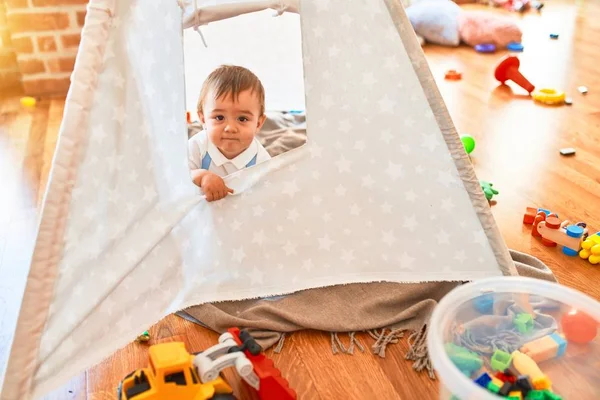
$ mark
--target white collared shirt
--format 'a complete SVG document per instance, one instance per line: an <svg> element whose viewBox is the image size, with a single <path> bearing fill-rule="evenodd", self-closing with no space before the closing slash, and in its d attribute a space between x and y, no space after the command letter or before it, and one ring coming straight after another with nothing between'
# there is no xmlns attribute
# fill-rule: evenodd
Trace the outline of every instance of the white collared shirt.
<svg viewBox="0 0 600 400"><path fill-rule="evenodd" d="M211 158L211 162L208 170L222 177L233 173L246 167L249 162L256 156L256 165L271 158L269 154L259 141L255 137L249 147L236 157L232 159L227 159L209 139L205 130L202 130L188 140L188 164L190 169L200 169L202 165L202 161L207 152Z"/></svg>

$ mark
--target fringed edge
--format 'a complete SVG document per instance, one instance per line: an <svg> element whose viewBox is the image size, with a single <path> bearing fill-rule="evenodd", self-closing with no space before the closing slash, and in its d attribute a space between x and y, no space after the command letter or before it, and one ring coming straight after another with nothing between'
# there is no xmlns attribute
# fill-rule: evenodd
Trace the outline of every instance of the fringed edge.
<svg viewBox="0 0 600 400"><path fill-rule="evenodd" d="M377 341L372 345L372 352L378 355L383 358L385 358L385 351L389 343L393 344L398 343L399 339L404 336L403 330L398 329L390 330L390 332L386 334L386 328L382 328L380 333L377 329L367 331L370 336Z"/></svg>
<svg viewBox="0 0 600 400"><path fill-rule="evenodd" d="M285 332L281 334L281 335L276 346L273 351L277 354L281 353L282 350L285 342L286 337L286 333Z"/></svg>
<svg viewBox="0 0 600 400"><path fill-rule="evenodd" d="M350 344L349 342L348 348L345 347L339 337L337 332L331 332L331 346L333 355L340 353L350 354L354 354L354 350L356 346L361 352L364 352L364 346L360 342L355 336L356 332L349 332Z"/></svg>
<svg viewBox="0 0 600 400"><path fill-rule="evenodd" d="M414 361L412 368L419 372L426 369L430 378L432 379L436 379L433 367L428 353L427 342L427 325L425 325L418 331L413 332L408 339L409 350L404 359Z"/></svg>

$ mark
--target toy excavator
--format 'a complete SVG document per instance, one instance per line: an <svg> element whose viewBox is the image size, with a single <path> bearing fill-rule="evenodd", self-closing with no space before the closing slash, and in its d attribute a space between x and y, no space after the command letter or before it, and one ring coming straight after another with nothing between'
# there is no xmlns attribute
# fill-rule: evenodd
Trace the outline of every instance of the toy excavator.
<svg viewBox="0 0 600 400"><path fill-rule="evenodd" d="M149 350L149 366L132 372L123 379L118 388L118 400L235 400L232 389L221 376L221 371L233 365L244 381L257 392L260 400L296 400L296 394L271 360L264 355L261 347L247 331L232 328L219 337L219 343L200 353L190 354L182 342L163 343L151 346Z"/></svg>

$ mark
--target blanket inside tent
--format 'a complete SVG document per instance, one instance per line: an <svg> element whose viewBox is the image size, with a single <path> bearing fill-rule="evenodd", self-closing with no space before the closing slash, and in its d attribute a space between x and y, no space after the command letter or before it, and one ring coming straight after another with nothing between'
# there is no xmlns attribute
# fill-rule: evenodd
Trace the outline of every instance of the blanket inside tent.
<svg viewBox="0 0 600 400"><path fill-rule="evenodd" d="M310 289L331 288L375 282L404 283L396 289L402 297L413 291L410 284L421 284L417 299L436 298L440 291L427 295L428 282L443 282L446 289L456 282L518 272L502 238L399 0L301 0L300 5L308 137L306 144L224 179L236 194L216 203L208 203L190 181L187 158L182 42L182 11L177 1L90 0L39 224L28 278L0 398L9 400L37 398L118 350L165 315L194 306L288 294L283 303ZM377 321L348 329L375 329L387 326L389 321ZM212 313L213 329L221 329L227 317ZM370 302L369 290L362 293L363 304Z"/></svg>

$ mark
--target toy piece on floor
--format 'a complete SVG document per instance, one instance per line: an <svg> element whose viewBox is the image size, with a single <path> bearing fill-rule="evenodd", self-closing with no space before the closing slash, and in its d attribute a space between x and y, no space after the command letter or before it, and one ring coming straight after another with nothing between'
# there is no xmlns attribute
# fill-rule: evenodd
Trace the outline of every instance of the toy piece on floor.
<svg viewBox="0 0 600 400"><path fill-rule="evenodd" d="M514 42L512 42L507 45L507 49L510 51L518 52L522 52L524 50L524 46L520 43Z"/></svg>
<svg viewBox="0 0 600 400"><path fill-rule="evenodd" d="M483 361L480 356L476 353L471 351L464 347L457 345L453 343L446 343L445 350L448 356L457 368L464 372L470 376L474 372L479 370L483 366Z"/></svg>
<svg viewBox="0 0 600 400"><path fill-rule="evenodd" d="M588 88L585 86L579 86L578 89L579 92L584 95L588 93Z"/></svg>
<svg viewBox="0 0 600 400"><path fill-rule="evenodd" d="M493 183L486 181L481 180L480 183L482 189L484 193L487 200L490 201L492 200L493 196L499 194L499 192L494 188L493 187Z"/></svg>
<svg viewBox="0 0 600 400"><path fill-rule="evenodd" d="M248 332L231 329L219 337L219 343L195 355L189 353L182 342L163 343L151 346L149 352L151 368L143 368L133 372L123 379L119 387L118 400L127 400L132 398L147 399L157 399L176 398L180 400L208 400L212 399L227 400L235 399L232 389L221 377L221 370L234 365L239 374L247 384L256 390L261 400L296 400L296 394L274 366L272 361L263 354L261 348ZM144 392L152 395L144 398Z"/></svg>
<svg viewBox="0 0 600 400"><path fill-rule="evenodd" d="M555 333L548 335L537 339L527 343L522 346L519 351L528 356L537 363L560 357L566 352L567 343L562 335Z"/></svg>
<svg viewBox="0 0 600 400"><path fill-rule="evenodd" d="M136 338L136 342L141 343L145 343L149 342L150 338L149 332L148 331L144 331L142 335L140 335Z"/></svg>
<svg viewBox="0 0 600 400"><path fill-rule="evenodd" d="M565 100L565 92L561 91L551 88L544 88L536 90L532 93L532 98L537 102L549 105L559 105L564 104Z"/></svg>
<svg viewBox="0 0 600 400"><path fill-rule="evenodd" d="M508 81L512 81L523 88L529 93L533 92L535 88L519 71L520 63L519 59L514 56L507 56L499 63L495 70L494 76L500 83L504 84Z"/></svg>
<svg viewBox="0 0 600 400"><path fill-rule="evenodd" d="M550 39L551 39L555 40L559 38L559 34L555 33L550 33L550 36L549 34Z"/></svg>
<svg viewBox="0 0 600 400"><path fill-rule="evenodd" d="M561 319L561 325L563 334L568 341L580 344L585 344L591 342L596 337L599 323L593 318L586 314L574 309L563 315Z"/></svg>
<svg viewBox="0 0 600 400"><path fill-rule="evenodd" d="M459 72L453 69L446 71L445 75L445 79L448 80L455 80L455 81L463 79L462 78L462 74Z"/></svg>
<svg viewBox="0 0 600 400"><path fill-rule="evenodd" d="M474 46L475 51L479 52L480 53L493 53L496 51L496 47L495 45L490 43L485 43L487 44L478 44Z"/></svg>
<svg viewBox="0 0 600 400"><path fill-rule="evenodd" d="M552 247L558 244L563 246L563 253L567 255L574 256L578 253L581 248L584 234L587 230L582 227L577 225L570 225L565 227L561 227L561 221L557 217L551 216L542 221L538 222L537 227L537 232L541 235L543 244Z"/></svg>
<svg viewBox="0 0 600 400"><path fill-rule="evenodd" d="M26 96L20 98L20 104L25 108L31 109L35 107L37 102L36 98L28 96Z"/></svg>
<svg viewBox="0 0 600 400"><path fill-rule="evenodd" d="M467 154L471 154L474 150L476 145L475 139L470 135L466 134L464 134L460 136L461 141Z"/></svg>
<svg viewBox="0 0 600 400"><path fill-rule="evenodd" d="M572 105L573 103L573 101L571 97L566 97L564 102L566 106L567 105Z"/></svg>
<svg viewBox="0 0 600 400"><path fill-rule="evenodd" d="M567 156L574 155L576 154L576 150L573 148L564 148L560 149L560 155Z"/></svg>
<svg viewBox="0 0 600 400"><path fill-rule="evenodd" d="M600 263L600 231L595 234L587 237L582 243L582 248L579 253L579 256L583 259L587 259L591 264L595 265Z"/></svg>

